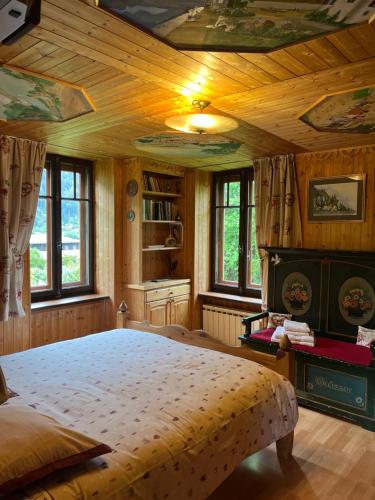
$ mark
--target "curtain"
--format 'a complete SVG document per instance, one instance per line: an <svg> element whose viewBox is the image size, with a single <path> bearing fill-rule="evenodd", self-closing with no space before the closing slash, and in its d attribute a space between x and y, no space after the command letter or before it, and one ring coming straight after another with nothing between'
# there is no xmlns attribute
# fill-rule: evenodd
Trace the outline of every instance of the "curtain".
<svg viewBox="0 0 375 500"><path fill-rule="evenodd" d="M266 251L260 247L284 247L297 248L302 246L302 233L295 163L294 154L254 160L255 182L256 232L257 236L257 243L261 261L262 285L262 303L263 309L267 309L268 265L268 256Z"/></svg>
<svg viewBox="0 0 375 500"><path fill-rule="evenodd" d="M0 135L0 321L6 321L11 316L24 316L25 314L22 304L23 264L23 256L28 247L34 222L38 199L41 178L46 156L46 145L43 143Z"/></svg>

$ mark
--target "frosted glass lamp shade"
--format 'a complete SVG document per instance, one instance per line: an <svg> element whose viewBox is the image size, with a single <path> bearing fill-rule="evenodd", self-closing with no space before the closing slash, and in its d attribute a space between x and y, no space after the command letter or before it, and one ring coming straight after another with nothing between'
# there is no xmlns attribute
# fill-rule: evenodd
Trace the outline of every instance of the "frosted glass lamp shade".
<svg viewBox="0 0 375 500"><path fill-rule="evenodd" d="M224 133L235 129L238 127L238 123L234 119L224 116L205 113L194 114L180 115L168 118L165 122L166 125L171 128L177 130L187 133L210 134Z"/></svg>

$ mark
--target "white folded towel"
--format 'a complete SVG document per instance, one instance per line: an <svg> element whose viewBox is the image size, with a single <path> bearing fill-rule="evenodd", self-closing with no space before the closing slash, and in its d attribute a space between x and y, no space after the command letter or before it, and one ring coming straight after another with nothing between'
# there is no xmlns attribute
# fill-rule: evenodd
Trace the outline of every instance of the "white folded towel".
<svg viewBox="0 0 375 500"><path fill-rule="evenodd" d="M312 335L293 335L288 332L284 332L288 335L289 340L292 342L309 342L314 341L314 336Z"/></svg>
<svg viewBox="0 0 375 500"><path fill-rule="evenodd" d="M306 323L294 321L286 319L285 318L284 325L285 330L290 332L305 333L309 334L310 330L310 326Z"/></svg>
<svg viewBox="0 0 375 500"><path fill-rule="evenodd" d="M311 340L313 341L306 342L298 341L292 341L291 339L291 344L294 345L301 345L306 346L315 347L315 339Z"/></svg>
<svg viewBox="0 0 375 500"><path fill-rule="evenodd" d="M273 333L271 339L272 342L279 342L282 337L284 336L285 332L285 331L284 327L280 326L278 326Z"/></svg>

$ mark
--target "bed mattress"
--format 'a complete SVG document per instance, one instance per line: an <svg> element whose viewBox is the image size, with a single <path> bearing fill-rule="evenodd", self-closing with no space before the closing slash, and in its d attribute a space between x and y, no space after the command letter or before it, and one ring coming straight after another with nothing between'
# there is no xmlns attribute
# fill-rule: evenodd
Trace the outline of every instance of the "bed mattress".
<svg viewBox="0 0 375 500"><path fill-rule="evenodd" d="M7 401L9 405L27 404L67 426L108 444L114 450L111 454L89 461L84 465L55 474L27 489L27 497L33 499L75 500L88 499L202 499L207 498L244 458L290 433L296 425L298 414L294 390L289 381L272 371L254 362L210 350L187 345L150 333L124 329L118 329L2 357L1 362L9 387L19 395Z"/></svg>

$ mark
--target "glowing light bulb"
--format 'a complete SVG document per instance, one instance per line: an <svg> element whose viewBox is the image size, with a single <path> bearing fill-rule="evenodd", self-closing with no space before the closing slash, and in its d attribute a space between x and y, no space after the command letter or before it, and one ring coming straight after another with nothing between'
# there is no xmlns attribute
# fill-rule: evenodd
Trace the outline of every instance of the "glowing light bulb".
<svg viewBox="0 0 375 500"><path fill-rule="evenodd" d="M192 126L197 128L198 129L207 129L212 127L215 126L216 122L212 117L206 114L193 114L192 116L191 114L190 122Z"/></svg>

